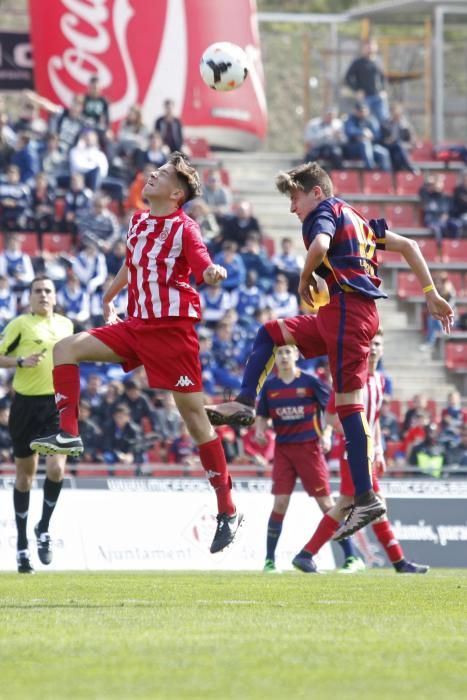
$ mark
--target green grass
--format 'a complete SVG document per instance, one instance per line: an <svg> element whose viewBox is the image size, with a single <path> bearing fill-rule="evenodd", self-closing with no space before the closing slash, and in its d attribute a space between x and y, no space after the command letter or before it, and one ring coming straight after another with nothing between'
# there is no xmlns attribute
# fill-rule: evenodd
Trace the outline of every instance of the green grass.
<svg viewBox="0 0 467 700"><path fill-rule="evenodd" d="M0 574L0 697L4 699L137 699L141 698L188 699L312 698L385 699L402 697L439 700L467 697L467 570L437 570L425 576L399 576L391 571L368 572L351 576L289 573L278 576L258 573L41 573L32 577Z"/></svg>

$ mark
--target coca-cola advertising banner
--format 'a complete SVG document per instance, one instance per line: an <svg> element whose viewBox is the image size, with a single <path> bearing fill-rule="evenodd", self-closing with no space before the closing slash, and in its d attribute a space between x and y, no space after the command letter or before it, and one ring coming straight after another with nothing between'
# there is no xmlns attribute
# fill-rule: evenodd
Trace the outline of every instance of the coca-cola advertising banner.
<svg viewBox="0 0 467 700"><path fill-rule="evenodd" d="M133 104L142 104L146 124L152 128L156 117L162 113L164 99L171 98L189 136L206 138L213 146L247 149L257 146L266 133L266 108L260 52L255 0L86 0L29 0L36 89L41 95L68 107L74 94L85 92L91 76L98 74L103 92L111 104L111 119L115 124L124 119ZM249 62L249 75L243 86L231 92L223 93L209 89L201 79L199 71L200 57L208 45L219 41L228 41L238 44L246 51Z"/></svg>

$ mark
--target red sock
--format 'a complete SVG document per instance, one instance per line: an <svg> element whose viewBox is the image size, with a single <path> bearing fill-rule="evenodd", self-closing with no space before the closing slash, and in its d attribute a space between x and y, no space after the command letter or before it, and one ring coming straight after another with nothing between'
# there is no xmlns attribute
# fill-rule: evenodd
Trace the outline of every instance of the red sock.
<svg viewBox="0 0 467 700"><path fill-rule="evenodd" d="M53 377L56 405L59 412L59 416L60 430L75 436L79 435L78 424L78 419L80 388L80 381L79 366L75 364L63 364L56 366L53 370Z"/></svg>
<svg viewBox="0 0 467 700"><path fill-rule="evenodd" d="M220 438L216 437L214 440L198 445L201 463L206 472L209 481L216 493L219 513L226 513L230 515L234 514L236 510L231 494L232 484L227 465L224 452Z"/></svg>
<svg viewBox="0 0 467 700"><path fill-rule="evenodd" d="M277 512L273 510L271 513L270 518L272 520L278 522L283 522L284 518L285 518L285 514L282 514Z"/></svg>
<svg viewBox="0 0 467 700"><path fill-rule="evenodd" d="M325 514L318 525L318 526L309 542L302 548L313 555L316 555L325 543L330 540L339 527L339 522L327 514Z"/></svg>
<svg viewBox="0 0 467 700"><path fill-rule="evenodd" d="M402 549L392 530L391 523L387 520L386 520L372 524L372 528L375 535L383 547L391 563L398 562L404 558L404 554Z"/></svg>

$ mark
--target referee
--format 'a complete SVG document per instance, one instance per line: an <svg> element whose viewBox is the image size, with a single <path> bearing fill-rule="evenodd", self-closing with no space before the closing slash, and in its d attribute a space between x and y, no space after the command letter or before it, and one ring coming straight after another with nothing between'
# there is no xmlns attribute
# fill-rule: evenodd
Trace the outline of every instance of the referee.
<svg viewBox="0 0 467 700"><path fill-rule="evenodd" d="M10 411L9 428L12 440L16 469L16 477L14 491L14 506L17 531L17 565L19 573L34 573L28 548L27 525L31 486L37 470L38 456L28 445L37 434L47 435L58 431L58 414L55 403L52 375L52 349L57 341L73 333L73 325L70 320L54 312L56 293L53 281L45 276L38 276L31 282L30 295L30 313L22 314L8 323L0 337L0 368L16 368L13 384L15 394ZM34 530L39 558L42 564L50 564L52 560L52 550L49 532L49 522L59 496L63 481L66 456L58 454L46 457L46 477L44 482L42 515Z"/></svg>

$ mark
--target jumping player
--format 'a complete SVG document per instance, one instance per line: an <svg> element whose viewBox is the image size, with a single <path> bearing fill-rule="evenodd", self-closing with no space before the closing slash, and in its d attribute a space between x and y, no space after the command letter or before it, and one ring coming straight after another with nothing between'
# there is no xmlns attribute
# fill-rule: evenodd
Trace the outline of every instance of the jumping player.
<svg viewBox="0 0 467 700"><path fill-rule="evenodd" d="M60 433L44 438L33 440L30 448L41 454L80 454L84 447L78 433L79 363L83 361L122 363L127 372L142 364L146 368L150 387L171 390L178 408L192 437L198 445L200 458L209 480L216 492L218 506L217 527L211 547L211 553L220 551L231 543L243 517L236 510L231 493L232 485L220 439L216 435L204 412L198 337L194 326L200 320L200 302L198 293L188 284L191 272L198 283L216 284L226 278L226 269L212 263L197 224L183 212L182 205L201 193L199 174L182 154L173 152L168 162L150 175L142 193L150 204L150 210L135 212L130 222L127 238L126 260L103 297L103 314L107 325L74 335L55 346L53 378L57 405L60 415ZM128 318L122 321L117 317L112 300L128 284Z"/></svg>
<svg viewBox="0 0 467 700"><path fill-rule="evenodd" d="M302 223L302 231L307 253L299 284L300 297L313 307L313 293L319 292L315 273L326 280L331 300L319 309L317 315L306 315L267 322L259 330L246 368L240 392L235 401L208 407L208 415L212 423L251 424L254 419L254 408L256 396L273 364L275 347L294 343L306 358L328 354L333 383L336 391L336 410L342 425L346 440L349 465L355 490L355 501L345 521L337 532L335 538L346 537L384 514L386 507L373 491L369 458L370 435L363 408L362 390L366 383L368 358L370 343L380 325L375 301L386 296L379 288L381 282L377 275L376 248L400 252L421 284L430 314L441 322L445 332L449 333L453 320L453 312L449 304L438 294L425 261L416 242L388 231L384 219L368 222L349 204L333 195L333 186L328 174L316 163L305 163L287 172L280 173L276 180L277 189L291 198L290 211L296 214Z"/></svg>
<svg viewBox="0 0 467 700"><path fill-rule="evenodd" d="M268 573L276 572L275 554L283 523L297 478L301 480L304 489L309 496L314 497L323 514L328 512L334 505L330 490L328 469L320 443L322 434L321 419L328 402L330 391L329 387L317 378L297 367L298 352L296 347L288 345L278 348L276 356L277 375L267 378L260 395L255 426L258 442L264 440L269 419L271 419L276 436L272 476L273 509L268 522L266 553L264 571ZM342 571L348 572L365 567L349 538L339 541L344 551L345 560Z"/></svg>
<svg viewBox="0 0 467 700"><path fill-rule="evenodd" d="M374 445L372 464L373 470L373 488L379 495L378 475L384 472L385 466L379 418L384 392L384 377L377 369L377 365L383 354L383 330L378 330L370 345L368 376L363 392L365 411ZM317 554L323 545L332 538L353 501L354 489L347 459L343 454L340 462L341 474L340 496L334 507L325 514L312 537L295 558L295 566L305 573L313 573L316 569L312 557ZM401 546L393 532L391 524L385 515L372 523L373 532L384 549L389 560L398 573L424 574L429 570L429 566L417 564L406 559ZM334 396L332 395L327 408L327 423L332 424L335 414Z"/></svg>

